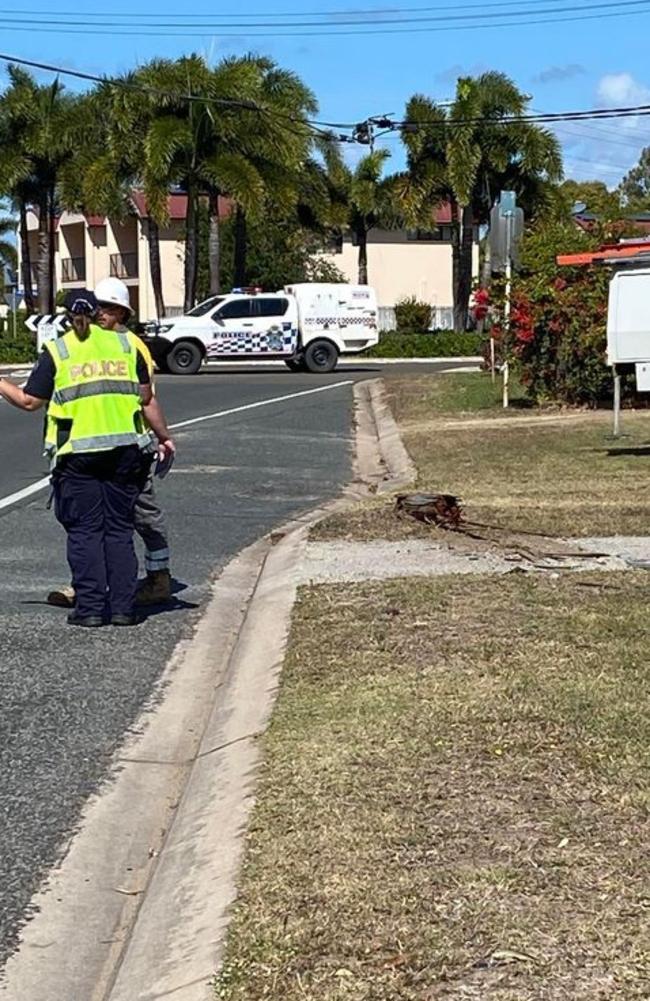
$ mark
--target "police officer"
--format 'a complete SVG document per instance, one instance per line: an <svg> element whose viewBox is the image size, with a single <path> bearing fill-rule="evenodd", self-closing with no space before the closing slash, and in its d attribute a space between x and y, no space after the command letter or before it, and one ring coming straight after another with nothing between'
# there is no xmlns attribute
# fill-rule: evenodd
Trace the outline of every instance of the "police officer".
<svg viewBox="0 0 650 1001"><path fill-rule="evenodd" d="M135 508L135 530L144 543L146 578L137 593L137 606L166 604L171 598L170 548L166 519L158 502L154 485L154 463L151 468ZM97 322L102 328L127 332L126 323L133 314L127 286L118 278L111 277L100 280L94 291L98 305ZM47 598L48 603L59 607L74 608L76 597L74 587L64 586L51 591ZM154 364L149 350L143 342L138 339L138 349L147 364L153 393L155 389L153 381Z"/></svg>
<svg viewBox="0 0 650 1001"><path fill-rule="evenodd" d="M134 509L150 467L140 447L149 440L142 415L158 438L159 457L164 460L176 453L161 409L152 392L150 374L133 333L104 329L92 322L98 309L94 294L79 290L69 295L66 305L72 318L73 329L58 340L47 343L23 390L4 379L0 380L0 395L15 406L31 412L47 405L46 449L52 458L56 516L68 533L68 553L77 605L67 618L71 626L98 627L109 621L117 627L136 624L134 611L137 580L137 561L133 544Z"/></svg>

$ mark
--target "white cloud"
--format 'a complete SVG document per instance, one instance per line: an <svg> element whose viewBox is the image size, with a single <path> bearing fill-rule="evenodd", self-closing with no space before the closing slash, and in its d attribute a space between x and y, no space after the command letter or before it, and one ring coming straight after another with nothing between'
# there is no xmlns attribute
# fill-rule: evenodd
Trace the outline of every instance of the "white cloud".
<svg viewBox="0 0 650 1001"><path fill-rule="evenodd" d="M629 72L623 72L616 74L608 74L602 77L598 84L597 95L600 101L609 106L650 103L650 88L636 80Z"/></svg>

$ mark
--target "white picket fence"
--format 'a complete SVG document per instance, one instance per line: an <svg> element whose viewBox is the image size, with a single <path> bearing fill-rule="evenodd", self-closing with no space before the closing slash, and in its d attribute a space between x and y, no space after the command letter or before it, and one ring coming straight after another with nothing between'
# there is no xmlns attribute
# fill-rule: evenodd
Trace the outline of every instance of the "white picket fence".
<svg viewBox="0 0 650 1001"><path fill-rule="evenodd" d="M433 306L431 310L430 330L435 330L442 329L449 330L453 330L454 326L453 317L453 308ZM378 307L378 327L380 332L396 330L396 316L394 307Z"/></svg>

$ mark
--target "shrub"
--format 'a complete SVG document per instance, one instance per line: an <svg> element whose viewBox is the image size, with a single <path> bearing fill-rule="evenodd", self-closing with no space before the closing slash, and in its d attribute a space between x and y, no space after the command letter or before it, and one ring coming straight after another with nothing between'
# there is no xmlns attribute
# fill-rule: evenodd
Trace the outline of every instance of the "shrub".
<svg viewBox="0 0 650 1001"><path fill-rule="evenodd" d="M15 338L12 333L6 331L0 334L0 364L32 363L37 357L35 338L28 332L19 328Z"/></svg>
<svg viewBox="0 0 650 1001"><path fill-rule="evenodd" d="M419 301L413 296L398 301L395 306L396 326L398 332L410 332L425 333L429 330L431 323L431 306L424 302Z"/></svg>
<svg viewBox="0 0 650 1001"><path fill-rule="evenodd" d="M464 357L480 355L482 337L474 333L463 333L459 334L445 330L425 334L416 332L407 333L394 331L381 333L379 344L364 353L367 357L386 358L449 357L458 356Z"/></svg>
<svg viewBox="0 0 650 1001"><path fill-rule="evenodd" d="M593 267L558 267L555 262L556 254L594 248L601 240L603 234L585 234L572 226L552 221L534 226L522 243L522 267L513 284L510 331L504 333L502 290L499 286L493 287L493 320L491 332L497 343L497 355L512 361L530 397L537 401L553 400L570 404L595 404L611 395L612 379L605 357L607 302L609 275L606 270Z"/></svg>

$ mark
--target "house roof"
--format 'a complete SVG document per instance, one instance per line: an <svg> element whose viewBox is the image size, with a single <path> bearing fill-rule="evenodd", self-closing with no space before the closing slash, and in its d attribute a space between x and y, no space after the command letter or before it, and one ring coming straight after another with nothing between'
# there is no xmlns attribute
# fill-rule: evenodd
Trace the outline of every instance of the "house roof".
<svg viewBox="0 0 650 1001"><path fill-rule="evenodd" d="M452 207L450 202L439 204L434 211L434 217L437 225L450 224L453 220Z"/></svg>
<svg viewBox="0 0 650 1001"><path fill-rule="evenodd" d="M184 220L187 215L187 194L178 192L169 193L167 210L170 220ZM131 199L138 215L142 218L147 218L149 214L149 210L146 198L144 192L136 190L132 192ZM232 208L232 201L220 195L218 199L219 207L219 214L223 217L230 215Z"/></svg>
<svg viewBox="0 0 650 1001"><path fill-rule="evenodd" d="M576 253L556 256L557 265L564 266L584 265L596 263L614 263L618 261L633 263L638 260L644 259L650 256L650 241L647 239L631 240L620 243L604 245L596 251Z"/></svg>

